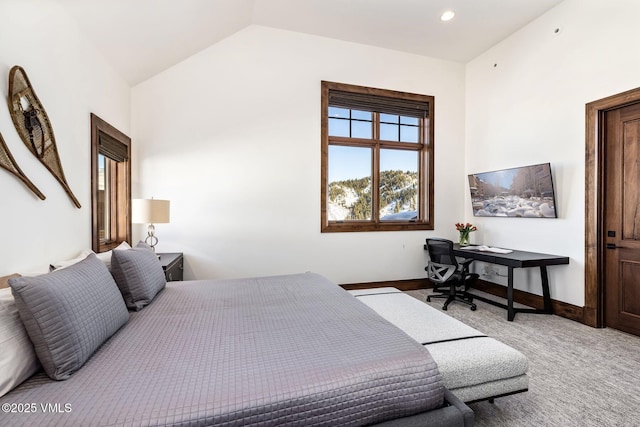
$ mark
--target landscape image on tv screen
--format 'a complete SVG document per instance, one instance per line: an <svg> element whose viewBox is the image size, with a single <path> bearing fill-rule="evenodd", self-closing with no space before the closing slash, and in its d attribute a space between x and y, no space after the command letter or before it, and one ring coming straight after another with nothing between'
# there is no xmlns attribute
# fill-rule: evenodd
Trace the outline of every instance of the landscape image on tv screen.
<svg viewBox="0 0 640 427"><path fill-rule="evenodd" d="M549 163L540 164L468 175L474 216L493 217L557 218L555 197L550 165Z"/></svg>

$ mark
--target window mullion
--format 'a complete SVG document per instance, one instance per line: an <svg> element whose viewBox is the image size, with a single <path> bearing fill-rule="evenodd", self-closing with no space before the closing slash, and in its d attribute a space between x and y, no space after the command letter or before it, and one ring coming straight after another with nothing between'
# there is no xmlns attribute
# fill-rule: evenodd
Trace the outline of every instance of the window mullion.
<svg viewBox="0 0 640 427"><path fill-rule="evenodd" d="M424 147L424 144L411 143L407 143L387 141L378 141L378 146L382 149L392 149L396 150L415 151L422 151Z"/></svg>
<svg viewBox="0 0 640 427"><path fill-rule="evenodd" d="M423 221L425 218L425 206L426 194L424 190L425 188L425 180L426 178L424 174L425 150L423 149L418 152L418 198L416 207L418 212L417 219L419 221Z"/></svg>
<svg viewBox="0 0 640 427"><path fill-rule="evenodd" d="M430 178L431 171L428 170L431 167L430 158L432 152L431 147L432 142L429 136L429 128L430 124L429 119L422 119L420 122L420 131L419 136L422 149L419 156L419 190L418 219L422 221L431 222L432 218L431 217L432 213L430 208L431 204L430 198L433 193L426 190L433 185L431 182L427 183Z"/></svg>
<svg viewBox="0 0 640 427"><path fill-rule="evenodd" d="M349 119L348 123L349 129L349 138L351 138L353 137L353 133L352 116L352 111L353 110L349 109Z"/></svg>
<svg viewBox="0 0 640 427"><path fill-rule="evenodd" d="M379 215L380 211L380 199L379 195L380 171L380 114L376 111L373 115L373 127L374 125L373 133L374 141L373 150L372 181L372 219L374 223L378 224L380 221Z"/></svg>
<svg viewBox="0 0 640 427"><path fill-rule="evenodd" d="M343 137L332 137L328 142L329 145L349 146L360 147L372 147L375 145L375 141L368 139L347 138Z"/></svg>
<svg viewBox="0 0 640 427"><path fill-rule="evenodd" d="M118 235L117 213L118 211L118 188L117 184L118 180L118 162L111 160L107 163L109 163L109 202L109 209L110 211L109 216L110 220L108 225L110 229L109 240L105 243L109 243L117 239Z"/></svg>

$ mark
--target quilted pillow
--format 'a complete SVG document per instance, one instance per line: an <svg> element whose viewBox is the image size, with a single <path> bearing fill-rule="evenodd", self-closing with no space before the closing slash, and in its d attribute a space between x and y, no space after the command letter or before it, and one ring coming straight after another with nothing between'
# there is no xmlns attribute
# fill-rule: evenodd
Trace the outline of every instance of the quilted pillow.
<svg viewBox="0 0 640 427"><path fill-rule="evenodd" d="M20 277L9 280L19 313L29 336L34 345L36 353L45 371L50 378L57 380L67 379L85 363L98 347L128 321L129 314L112 276L102 262L98 260L94 254L90 254L87 258L66 268L36 277Z"/></svg>
<svg viewBox="0 0 640 427"><path fill-rule="evenodd" d="M10 289L0 289L0 396L4 395L35 373L40 367L34 348L21 321L15 301Z"/></svg>
<svg viewBox="0 0 640 427"><path fill-rule="evenodd" d="M99 259L106 265L109 271L111 271L111 261L113 250L109 250L109 251L98 253L96 254L98 258ZM123 250L130 249L131 247L126 241L122 241L114 250Z"/></svg>
<svg viewBox="0 0 640 427"><path fill-rule="evenodd" d="M126 250L113 251L112 256L112 273L119 288L126 304L130 309L139 310L150 303L153 299L166 285L166 280L163 268L155 253L150 248L147 244L141 243L134 248Z"/></svg>
<svg viewBox="0 0 640 427"><path fill-rule="evenodd" d="M50 264L49 269L50 272L55 270L60 269L66 268L76 263L85 259L89 254L94 251L88 250L84 250L75 258L67 260L63 260L54 262Z"/></svg>

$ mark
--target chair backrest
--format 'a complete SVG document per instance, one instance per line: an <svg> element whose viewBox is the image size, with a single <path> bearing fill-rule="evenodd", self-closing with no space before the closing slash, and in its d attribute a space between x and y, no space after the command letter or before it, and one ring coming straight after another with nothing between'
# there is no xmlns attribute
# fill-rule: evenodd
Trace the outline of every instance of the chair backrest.
<svg viewBox="0 0 640 427"><path fill-rule="evenodd" d="M437 238L427 238L426 241L427 250L430 261L426 268L430 280L439 283L444 283L450 280L459 280L459 277L454 275L458 269L458 264L455 256L453 252L453 242L449 240Z"/></svg>
<svg viewBox="0 0 640 427"><path fill-rule="evenodd" d="M427 238L426 241L427 250L430 261L435 263L442 264L453 265L457 270L458 264L453 251L453 242L447 239L435 238Z"/></svg>

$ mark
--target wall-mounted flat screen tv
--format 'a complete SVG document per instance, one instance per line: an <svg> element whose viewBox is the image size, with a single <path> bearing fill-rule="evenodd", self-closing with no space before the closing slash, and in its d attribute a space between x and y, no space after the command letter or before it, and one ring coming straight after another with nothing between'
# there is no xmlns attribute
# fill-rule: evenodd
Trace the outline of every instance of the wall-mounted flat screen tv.
<svg viewBox="0 0 640 427"><path fill-rule="evenodd" d="M557 218L554 188L550 163L539 164L468 175L474 217L475 216L488 217Z"/></svg>

